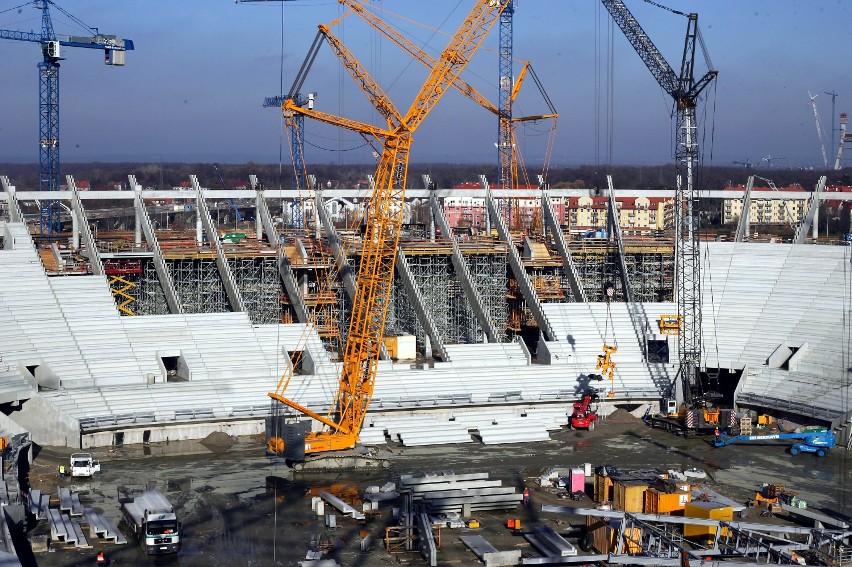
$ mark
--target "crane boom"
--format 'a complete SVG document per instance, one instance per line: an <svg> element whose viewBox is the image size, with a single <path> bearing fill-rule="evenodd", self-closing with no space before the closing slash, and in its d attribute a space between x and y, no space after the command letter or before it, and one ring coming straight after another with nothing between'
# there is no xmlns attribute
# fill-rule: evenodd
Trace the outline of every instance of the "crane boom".
<svg viewBox="0 0 852 567"><path fill-rule="evenodd" d="M286 100L282 110L296 112L371 135L383 140L383 152L375 175L375 189L367 207L356 289L345 347L339 387L332 410L335 415L322 416L283 396L288 381L282 380L270 397L321 422L328 429L306 433L303 447L284 446L283 440L270 438L269 448L282 449L291 455L318 453L354 447L373 393L380 349L392 284L396 254L402 223L409 156L413 133L451 86L477 50L509 0L477 0L475 4L439 58L403 119L391 130L384 130L361 123L298 107L292 99ZM371 98L381 96L375 91L367 94ZM366 85L359 80L362 91ZM393 108L389 103L384 108Z"/></svg>
<svg viewBox="0 0 852 567"><path fill-rule="evenodd" d="M554 119L554 125L551 129L544 161L543 174L546 178L555 130L555 122L558 117L556 110L531 66L527 61L510 91L510 102L514 102L517 98L522 83L528 71L533 78L551 113L536 116L514 117L509 113L511 142L507 145L512 148L511 155L511 164L506 171L512 171L512 185L518 185L518 172L521 167L521 157L516 150L518 146L515 137L515 123L548 119ZM365 7L365 0L337 0L342 4L349 8L351 13L356 15L372 28L393 43L414 60L431 69L435 64L435 58L417 46L373 12ZM463 79L457 76L451 85L460 93L498 117L499 122L507 115ZM504 29L506 9L501 16L501 46L507 37ZM511 26L511 18L507 24Z"/></svg>
<svg viewBox="0 0 852 567"><path fill-rule="evenodd" d="M319 32L325 37L326 41L332 48L335 54L353 79L375 108L377 112L387 120L389 130L398 127L402 122L402 118L396 107L387 95L364 67L342 42L324 25L319 25Z"/></svg>
<svg viewBox="0 0 852 567"><path fill-rule="evenodd" d="M712 68L699 79L695 80L694 71L696 43L703 45L698 28L698 15L677 13L687 17L688 22L679 76L677 75L621 0L601 0L635 50L660 85L673 99L676 115L676 141L675 154L677 181L675 204L675 215L677 282L676 286L678 307L682 322L679 344L679 376L682 387L679 396L673 383L675 396L688 403L704 395L699 375L701 360L701 318L700 257L698 234L697 197L693 183L693 172L698 162L697 130L695 109L699 95L719 74Z"/></svg>

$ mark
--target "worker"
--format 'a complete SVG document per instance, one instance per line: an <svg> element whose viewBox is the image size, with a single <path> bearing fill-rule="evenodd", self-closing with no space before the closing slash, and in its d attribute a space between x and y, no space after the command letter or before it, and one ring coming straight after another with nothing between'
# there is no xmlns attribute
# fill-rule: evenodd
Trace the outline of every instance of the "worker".
<svg viewBox="0 0 852 567"><path fill-rule="evenodd" d="M720 438L720 431L718 427L716 427L714 432L716 440L718 441Z"/></svg>
<svg viewBox="0 0 852 567"><path fill-rule="evenodd" d="M529 506L530 496L529 490L526 486L523 491L523 503L524 507Z"/></svg>
<svg viewBox="0 0 852 567"><path fill-rule="evenodd" d="M65 469L65 465L64 464L60 464L58 468L59 476L61 477L66 475Z"/></svg>

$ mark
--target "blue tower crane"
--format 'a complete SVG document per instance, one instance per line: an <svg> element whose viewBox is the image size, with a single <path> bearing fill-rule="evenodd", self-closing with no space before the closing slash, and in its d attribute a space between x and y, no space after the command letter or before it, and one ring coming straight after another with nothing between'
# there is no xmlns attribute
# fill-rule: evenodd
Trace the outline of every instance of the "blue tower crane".
<svg viewBox="0 0 852 567"><path fill-rule="evenodd" d="M42 11L41 24L41 33L0 29L0 38L40 43L43 59L38 65L39 71L39 191L58 191L60 186L59 117L59 72L62 47L75 47L105 50L105 64L113 66L123 66L125 62L125 52L134 49L133 41L99 33L98 29L87 25L50 0L32 0L33 7ZM92 35L59 37L55 34L50 14L50 6L54 7L72 20L90 31ZM41 234L50 236L59 230L59 205L54 199L43 202L40 219Z"/></svg>

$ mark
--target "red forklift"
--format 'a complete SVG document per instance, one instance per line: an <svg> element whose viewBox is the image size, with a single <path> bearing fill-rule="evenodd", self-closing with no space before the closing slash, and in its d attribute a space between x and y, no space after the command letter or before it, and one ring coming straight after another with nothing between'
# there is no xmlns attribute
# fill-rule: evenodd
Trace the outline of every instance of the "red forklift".
<svg viewBox="0 0 852 567"><path fill-rule="evenodd" d="M569 425L573 429L585 429L590 431L594 430L596 421L598 417L596 410L590 407L592 403L597 401L599 397L597 391L591 388L584 391L581 401L573 403L573 411L570 417Z"/></svg>

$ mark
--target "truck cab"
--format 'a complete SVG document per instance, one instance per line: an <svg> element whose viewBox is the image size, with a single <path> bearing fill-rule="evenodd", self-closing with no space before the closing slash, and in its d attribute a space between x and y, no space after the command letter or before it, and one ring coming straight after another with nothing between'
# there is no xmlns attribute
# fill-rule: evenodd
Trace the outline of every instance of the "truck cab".
<svg viewBox="0 0 852 567"><path fill-rule="evenodd" d="M92 477L97 472L101 471L99 461L93 459L91 453L73 453L70 458L70 473L72 477Z"/></svg>

